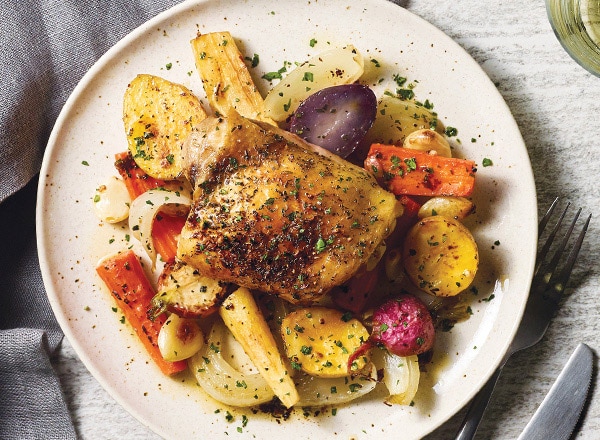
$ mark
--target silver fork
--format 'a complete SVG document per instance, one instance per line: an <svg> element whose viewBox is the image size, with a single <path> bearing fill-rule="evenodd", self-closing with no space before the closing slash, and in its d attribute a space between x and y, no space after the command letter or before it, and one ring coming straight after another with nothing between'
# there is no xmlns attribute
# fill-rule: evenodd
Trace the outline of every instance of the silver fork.
<svg viewBox="0 0 600 440"><path fill-rule="evenodd" d="M561 214L546 240L537 253L530 293L523 317L515 337L497 369L488 381L473 399L456 437L455 440L468 440L473 439L502 370L510 357L517 352L530 347L538 343L544 335L561 299L576 260L591 218L591 213L587 218L561 270L558 270L559 263L582 210L578 209L572 221L548 262L546 258L570 207L570 202ZM539 241L559 201L557 197L539 223L538 234Z"/></svg>

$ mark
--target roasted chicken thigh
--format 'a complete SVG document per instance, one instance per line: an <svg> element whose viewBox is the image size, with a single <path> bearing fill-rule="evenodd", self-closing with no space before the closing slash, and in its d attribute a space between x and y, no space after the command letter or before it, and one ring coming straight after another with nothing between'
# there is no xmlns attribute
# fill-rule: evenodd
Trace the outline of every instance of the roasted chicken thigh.
<svg viewBox="0 0 600 440"><path fill-rule="evenodd" d="M247 119L234 113L221 117L208 117L187 140L184 147L184 171L194 187L194 201L179 241L178 257L204 275L245 287L277 295L292 303L309 304L319 299L332 288L345 282L359 270L393 228L401 209L394 195L381 188L372 175L363 169L272 125Z"/></svg>

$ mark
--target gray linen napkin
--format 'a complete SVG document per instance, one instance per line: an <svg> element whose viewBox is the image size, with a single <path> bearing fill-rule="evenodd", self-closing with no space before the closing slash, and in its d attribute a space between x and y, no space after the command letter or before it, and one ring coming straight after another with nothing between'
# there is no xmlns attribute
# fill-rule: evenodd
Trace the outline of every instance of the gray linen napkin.
<svg viewBox="0 0 600 440"><path fill-rule="evenodd" d="M52 356L60 345L62 334L52 312L43 287L37 256L35 233L35 210L36 182L48 136L64 102L82 76L103 53L138 25L179 2L178 0L60 0L0 0L0 79L0 230L3 236L0 257L0 439L76 439L76 433L51 362Z"/></svg>

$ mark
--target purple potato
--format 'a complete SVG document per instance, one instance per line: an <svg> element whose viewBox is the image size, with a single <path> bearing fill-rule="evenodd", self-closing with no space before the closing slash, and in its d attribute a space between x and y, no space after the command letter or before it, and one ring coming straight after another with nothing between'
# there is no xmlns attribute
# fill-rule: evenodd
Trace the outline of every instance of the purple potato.
<svg viewBox="0 0 600 440"><path fill-rule="evenodd" d="M377 108L377 100L375 94L369 87L359 84L349 84L325 88L311 95L300 104L291 119L289 131L309 142L322 147L344 158L348 156L355 150L370 128L375 120Z"/></svg>

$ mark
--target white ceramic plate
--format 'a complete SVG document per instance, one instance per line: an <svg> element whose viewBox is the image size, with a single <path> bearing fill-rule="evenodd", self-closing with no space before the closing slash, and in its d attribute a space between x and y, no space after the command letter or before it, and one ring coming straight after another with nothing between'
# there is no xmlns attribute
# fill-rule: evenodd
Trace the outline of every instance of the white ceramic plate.
<svg viewBox="0 0 600 440"><path fill-rule="evenodd" d="M537 220L535 190L528 156L517 126L497 90L477 64L459 46L432 25L385 0L326 0L299 2L293 0L209 1L187 1L145 24L116 45L88 72L64 107L51 136L42 167L38 203L38 233L40 262L48 295L57 319L85 365L119 403L161 436L173 438L277 438L381 438L402 432L405 439L419 438L441 425L469 401L495 369L515 332L526 301L535 252ZM127 246L122 228L99 224L92 211L92 198L97 185L114 173L113 154L127 148L121 118L122 96L128 82L138 73L152 73L184 84L203 97L201 83L195 71L189 40L199 32L229 30L247 55L259 54L261 64L252 71L262 93L270 86L259 77L265 72L277 70L287 61L302 61L334 44L353 43L368 60L375 59L380 65L373 77L386 79L384 85L392 86L391 75L400 74L416 84L416 99L432 101L443 122L459 129L457 151L481 165L484 158L492 159L493 166L479 167L476 197L478 212L470 224L481 250L481 269L476 282L480 294L472 298L473 317L438 338L434 356L412 407L385 406L381 395L314 417L294 413L289 421L277 421L270 416L248 412L249 422L242 428L242 411L232 411L236 420L227 423L223 406L209 400L190 380L168 379L158 372L127 325L120 324L120 314L113 311L114 304L93 271L99 258ZM376 63L366 62L372 71ZM493 294L493 301L481 301ZM311 38L319 42L311 48Z"/></svg>

